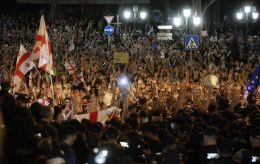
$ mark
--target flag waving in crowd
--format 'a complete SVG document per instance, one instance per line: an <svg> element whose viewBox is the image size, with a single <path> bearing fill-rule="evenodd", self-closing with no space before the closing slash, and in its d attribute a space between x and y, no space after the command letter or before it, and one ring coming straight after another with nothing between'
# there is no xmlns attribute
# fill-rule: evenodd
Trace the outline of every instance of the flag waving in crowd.
<svg viewBox="0 0 260 164"><path fill-rule="evenodd" d="M81 72L77 72L77 74L75 76L73 83L73 85L77 87L78 85L79 87L79 84L86 82L84 80L83 73Z"/></svg>
<svg viewBox="0 0 260 164"><path fill-rule="evenodd" d="M32 58L33 60L37 60L39 59L38 67L49 73L53 75L54 74L53 69L53 64L51 48L50 42L47 31L46 26L44 19L44 16L42 15L40 20L40 24L37 36L36 37L36 42L34 46L32 54Z"/></svg>
<svg viewBox="0 0 260 164"><path fill-rule="evenodd" d="M67 70L70 75L74 73L77 69L77 67L74 61L72 60L70 60L66 62L65 63L64 65L66 70Z"/></svg>
<svg viewBox="0 0 260 164"><path fill-rule="evenodd" d="M20 46L19 53L17 59L15 72L14 83L14 92L18 90L21 83L25 74L33 68L34 64L30 57L30 53L26 51L26 50L22 44Z"/></svg>
<svg viewBox="0 0 260 164"><path fill-rule="evenodd" d="M260 75L260 65L258 65L255 70L252 74L249 80L249 82L247 86L247 92L253 94L257 88L260 84L260 79L259 81Z"/></svg>
<svg viewBox="0 0 260 164"><path fill-rule="evenodd" d="M93 122L98 122L105 123L106 120L110 120L112 118L116 115L117 110L120 110L116 107L113 107L99 111L90 112L85 114L80 115L76 115L75 118L79 120L81 120L85 118L86 119L88 119Z"/></svg>

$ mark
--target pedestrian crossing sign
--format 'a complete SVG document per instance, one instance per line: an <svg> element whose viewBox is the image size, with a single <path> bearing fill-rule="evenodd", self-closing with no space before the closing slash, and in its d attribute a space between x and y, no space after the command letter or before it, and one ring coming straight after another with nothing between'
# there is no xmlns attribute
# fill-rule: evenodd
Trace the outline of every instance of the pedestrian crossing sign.
<svg viewBox="0 0 260 164"><path fill-rule="evenodd" d="M197 35L185 35L185 50L197 50L199 47L199 36Z"/></svg>

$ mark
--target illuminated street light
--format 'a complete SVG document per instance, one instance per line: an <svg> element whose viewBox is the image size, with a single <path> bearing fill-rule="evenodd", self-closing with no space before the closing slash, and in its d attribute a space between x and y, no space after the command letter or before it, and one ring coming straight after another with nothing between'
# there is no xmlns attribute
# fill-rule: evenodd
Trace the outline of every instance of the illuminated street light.
<svg viewBox="0 0 260 164"><path fill-rule="evenodd" d="M238 12L236 15L237 19L240 20L243 18L243 13L242 12Z"/></svg>
<svg viewBox="0 0 260 164"><path fill-rule="evenodd" d="M147 13L143 11L141 11L140 13L140 17L143 21L147 16Z"/></svg>
<svg viewBox="0 0 260 164"><path fill-rule="evenodd" d="M191 13L191 10L189 9L183 9L183 14L185 18L186 18L190 17Z"/></svg>
<svg viewBox="0 0 260 164"><path fill-rule="evenodd" d="M128 19L130 19L131 15L131 12L129 11L124 11L124 13L123 13L125 18Z"/></svg>
<svg viewBox="0 0 260 164"><path fill-rule="evenodd" d="M133 9L129 9L129 8L125 10L124 9L122 15L124 19L128 22L131 22L131 25L133 22L134 31L136 28L136 24L139 22L144 22L147 18L148 14L147 10L144 9L140 11L138 7L138 5L133 5Z"/></svg>
<svg viewBox="0 0 260 164"><path fill-rule="evenodd" d="M189 18L190 18L192 14L191 9L186 9L188 8L184 9L183 10L183 15L181 16L178 14L179 15L173 18L173 23L175 27L179 27L183 22L184 19L185 21L185 32L187 33L189 32L188 28L189 24ZM195 27L200 25L202 20L201 17L197 16L197 14L195 13L192 18L193 18L192 21L192 25Z"/></svg>
<svg viewBox="0 0 260 164"><path fill-rule="evenodd" d="M255 13L252 13L252 17L254 20L258 19L259 14L257 12L253 12Z"/></svg>
<svg viewBox="0 0 260 164"><path fill-rule="evenodd" d="M183 15L185 18L185 30L187 34L188 26L188 18L189 18L191 14L191 10L189 9L183 9Z"/></svg>
<svg viewBox="0 0 260 164"><path fill-rule="evenodd" d="M244 13L248 13L247 14L251 12L251 7L249 6L245 6L244 11L246 12Z"/></svg>
<svg viewBox="0 0 260 164"><path fill-rule="evenodd" d="M240 21L245 24L245 30L246 36L249 32L249 25L247 24L251 23L255 23L258 18L258 13L256 9L256 7L248 5L247 5L242 8L245 10L241 10L240 8L240 11L236 13L236 18ZM252 13L252 18L251 16Z"/></svg>
<svg viewBox="0 0 260 164"><path fill-rule="evenodd" d="M181 24L181 18L179 17L174 17L173 22L176 27L180 26Z"/></svg>
<svg viewBox="0 0 260 164"><path fill-rule="evenodd" d="M194 16L193 19L193 23L196 27L197 26L201 23L201 18L197 16Z"/></svg>

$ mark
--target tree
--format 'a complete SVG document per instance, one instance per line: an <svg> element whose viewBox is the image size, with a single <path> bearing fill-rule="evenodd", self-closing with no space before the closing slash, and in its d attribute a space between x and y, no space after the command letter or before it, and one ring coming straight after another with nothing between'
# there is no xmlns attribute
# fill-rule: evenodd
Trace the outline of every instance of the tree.
<svg viewBox="0 0 260 164"><path fill-rule="evenodd" d="M201 14L202 16L203 17L210 6L214 4L216 1L217 0L211 0L205 5L204 9L203 9ZM200 0L200 1L201 1L202 0Z"/></svg>
<svg viewBox="0 0 260 164"><path fill-rule="evenodd" d="M201 0L192 0L193 9L197 10L198 14L202 13L201 14L202 18L203 17L208 9L210 6L211 8L211 4L212 5L218 0L211 0L207 2L206 3L206 4L203 8L202 10L202 4Z"/></svg>

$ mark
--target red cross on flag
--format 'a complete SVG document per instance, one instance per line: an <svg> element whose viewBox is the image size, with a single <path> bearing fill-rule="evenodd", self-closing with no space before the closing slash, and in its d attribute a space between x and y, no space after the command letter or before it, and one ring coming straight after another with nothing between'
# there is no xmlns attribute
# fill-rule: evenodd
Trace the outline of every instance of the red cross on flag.
<svg viewBox="0 0 260 164"><path fill-rule="evenodd" d="M73 80L73 85L77 87L80 83L84 83L85 82L84 79L83 74L81 71L79 74L78 72L76 76L75 77L74 82Z"/></svg>
<svg viewBox="0 0 260 164"><path fill-rule="evenodd" d="M75 118L81 121L81 120L85 118L85 119L89 119L92 122L98 122L105 123L105 121L109 120L115 116L118 109L117 107L110 107L110 108L98 111L96 111L84 114L79 115L75 115Z"/></svg>
<svg viewBox="0 0 260 164"><path fill-rule="evenodd" d="M36 35L36 40L32 53L32 58L33 60L37 60L39 59L38 67L51 74L54 74L53 69L53 64L51 48L50 42L47 31L46 26L44 19L44 16L42 15L40 20L40 24L37 36Z"/></svg>
<svg viewBox="0 0 260 164"><path fill-rule="evenodd" d="M77 69L77 67L74 61L72 60L70 60L66 62L65 61L65 65L64 63L65 69L70 73L68 74L73 74Z"/></svg>
<svg viewBox="0 0 260 164"><path fill-rule="evenodd" d="M25 74L33 68L34 64L30 57L30 53L26 51L26 50L22 44L20 46L19 53L17 59L15 72L14 83L14 92L17 91L20 85Z"/></svg>

